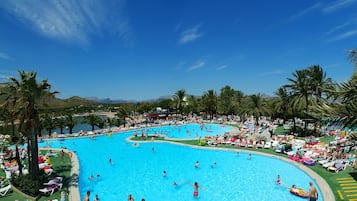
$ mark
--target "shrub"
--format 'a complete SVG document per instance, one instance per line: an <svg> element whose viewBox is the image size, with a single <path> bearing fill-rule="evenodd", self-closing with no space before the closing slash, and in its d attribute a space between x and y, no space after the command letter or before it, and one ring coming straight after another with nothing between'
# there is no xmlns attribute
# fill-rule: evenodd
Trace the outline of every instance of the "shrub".
<svg viewBox="0 0 357 201"><path fill-rule="evenodd" d="M40 176L39 180L35 180L35 181L32 180L30 175L26 174L28 175L12 175L12 184L17 188L24 193L29 195L35 197L39 194L39 189L41 188L42 184L44 181L44 176Z"/></svg>

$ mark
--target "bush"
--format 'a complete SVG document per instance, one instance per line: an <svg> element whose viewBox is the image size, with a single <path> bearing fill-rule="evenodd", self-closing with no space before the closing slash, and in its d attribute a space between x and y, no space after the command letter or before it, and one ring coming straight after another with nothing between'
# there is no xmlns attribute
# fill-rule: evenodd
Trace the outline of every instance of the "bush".
<svg viewBox="0 0 357 201"><path fill-rule="evenodd" d="M44 176L40 176L39 180L35 181L32 180L30 175L12 175L12 184L21 191L26 194L31 196L36 197L38 194L39 196L39 190L44 182ZM41 175L43 175L42 173Z"/></svg>

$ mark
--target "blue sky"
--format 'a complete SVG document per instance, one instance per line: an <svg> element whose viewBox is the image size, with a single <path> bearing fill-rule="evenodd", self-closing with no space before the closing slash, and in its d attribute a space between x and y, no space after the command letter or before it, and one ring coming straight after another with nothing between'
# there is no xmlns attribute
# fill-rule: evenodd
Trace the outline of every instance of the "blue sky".
<svg viewBox="0 0 357 201"><path fill-rule="evenodd" d="M248 95L258 93L273 95L278 88L285 84L294 71L318 64L323 67L329 77L338 82L345 81L351 77L354 67L348 60L347 50L357 48L357 0L316 1L306 0L251 0L247 1L237 0L154 0L150 1L142 0L104 0L80 0L76 1L58 0L44 1L40 0L24 1L1 0L0 8L0 81L6 81L8 76L17 76L17 70L37 71L39 80L47 79L52 85L52 89L61 92L57 97L64 98L74 96L134 100L146 100L174 94L178 89L185 89L188 94L201 95L206 91L212 89L218 93L223 86L227 85Z"/></svg>

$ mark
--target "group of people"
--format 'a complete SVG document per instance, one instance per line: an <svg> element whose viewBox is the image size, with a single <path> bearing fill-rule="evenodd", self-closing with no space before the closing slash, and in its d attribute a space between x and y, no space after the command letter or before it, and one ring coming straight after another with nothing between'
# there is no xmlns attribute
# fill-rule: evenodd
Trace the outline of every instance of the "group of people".
<svg viewBox="0 0 357 201"><path fill-rule="evenodd" d="M309 192L303 193L305 194L301 196L308 197L309 199L309 201L317 201L318 199L318 194L317 190L314 186L312 182L309 182L309 187L310 185ZM299 189L294 183L290 189L290 191L296 194L298 194L300 190ZM282 183L281 182L280 175L277 175L276 185L277 184L279 187Z"/></svg>
<svg viewBox="0 0 357 201"><path fill-rule="evenodd" d="M128 196L128 201L134 201L134 197L130 194ZM142 198L141 201L145 201L145 198Z"/></svg>
<svg viewBox="0 0 357 201"><path fill-rule="evenodd" d="M90 196L91 192L89 191L87 191L85 197L84 196L84 201L90 201ZM99 196L96 194L93 201L99 201Z"/></svg>

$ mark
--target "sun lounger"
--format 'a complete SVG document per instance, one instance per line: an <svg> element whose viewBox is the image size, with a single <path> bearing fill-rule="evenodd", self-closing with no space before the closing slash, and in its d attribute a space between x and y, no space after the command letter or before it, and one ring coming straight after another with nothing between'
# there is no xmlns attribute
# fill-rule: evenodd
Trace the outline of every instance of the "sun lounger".
<svg viewBox="0 0 357 201"><path fill-rule="evenodd" d="M61 183L59 184L53 184L49 186L44 187L44 188L38 190L44 194L51 195L57 190L62 188L62 184Z"/></svg>
<svg viewBox="0 0 357 201"><path fill-rule="evenodd" d="M264 148L267 149L271 148L271 142L267 142L264 144Z"/></svg>
<svg viewBox="0 0 357 201"><path fill-rule="evenodd" d="M60 184L62 182L63 178L61 177L58 177L54 178L50 180L46 183L43 183L43 185L49 186L53 184Z"/></svg>
<svg viewBox="0 0 357 201"><path fill-rule="evenodd" d="M347 165L347 163L336 163L335 165L327 168L329 170L337 173L338 172L345 169Z"/></svg>
<svg viewBox="0 0 357 201"><path fill-rule="evenodd" d="M44 169L44 173L47 175L51 175L52 174L54 170L51 168L47 169Z"/></svg>
<svg viewBox="0 0 357 201"><path fill-rule="evenodd" d="M336 161L332 161L328 162L322 165L323 167L327 168L331 167L335 165Z"/></svg>
<svg viewBox="0 0 357 201"><path fill-rule="evenodd" d="M11 188L11 185L9 185L0 189L0 196L5 196Z"/></svg>

